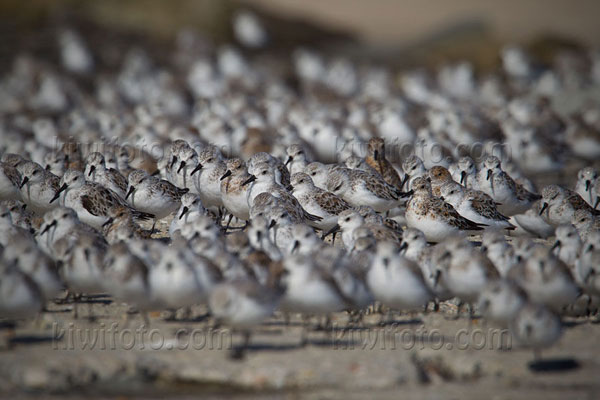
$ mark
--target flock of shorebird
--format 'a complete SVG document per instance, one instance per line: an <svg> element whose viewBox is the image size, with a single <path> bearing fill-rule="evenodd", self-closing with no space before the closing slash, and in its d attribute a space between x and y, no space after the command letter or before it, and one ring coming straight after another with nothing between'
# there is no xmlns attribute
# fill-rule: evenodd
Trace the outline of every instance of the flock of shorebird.
<svg viewBox="0 0 600 400"><path fill-rule="evenodd" d="M139 47L125 54L118 68L102 70L102 53L92 54L78 34L69 30L60 35L61 66L26 55L17 55L13 70L0 80L0 244L0 318L27 319L43 311L47 302L61 296L105 293L145 314L151 310L175 310L206 303L213 318L246 333L276 312L326 316L347 310L358 324L363 312L378 303L392 311L422 311L456 297L472 313L509 328L520 343L539 349L554 343L561 336L561 316L596 314L600 295L600 179L592 163L600 158L600 102L585 102L573 115L556 114L549 99L565 90L580 90L600 83L600 54L559 53L556 64L538 69L523 50L511 46L502 52L502 70L477 78L468 62L443 66L436 77L421 70L405 72L397 82L385 67L357 65L344 58L327 59L304 48L293 52L291 77L283 75L267 58L253 61L231 45L214 49L189 32L181 33L169 65L159 66ZM538 191L526 174L550 173L557 177L567 161L582 164L572 189L551 183ZM400 144L409 143L410 153L400 155ZM468 153L479 143L484 155Z"/></svg>

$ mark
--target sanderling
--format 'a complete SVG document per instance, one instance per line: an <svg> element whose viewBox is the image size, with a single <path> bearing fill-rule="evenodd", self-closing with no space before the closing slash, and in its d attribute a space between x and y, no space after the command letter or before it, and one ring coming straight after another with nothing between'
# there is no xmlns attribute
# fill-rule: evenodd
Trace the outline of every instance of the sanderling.
<svg viewBox="0 0 600 400"><path fill-rule="evenodd" d="M474 222L495 228L506 229L516 229L513 225L508 222L509 218L501 214L497 209L496 203L488 196L484 193L470 189L466 189L456 182L452 181L440 186L440 198L454 207L457 212L464 217Z"/></svg>
<svg viewBox="0 0 600 400"><path fill-rule="evenodd" d="M385 143L383 138L371 138L368 143L367 154L365 161L382 176L385 182L401 190L403 185L403 181L396 170L386 158L385 149Z"/></svg>
<svg viewBox="0 0 600 400"><path fill-rule="evenodd" d="M84 175L87 180L97 183L111 190L123 198L125 198L127 189L128 181L117 169L108 169L106 166L104 155L98 152L92 152L86 158L86 163Z"/></svg>
<svg viewBox="0 0 600 400"><path fill-rule="evenodd" d="M43 165L45 169L54 174L61 177L67 169L68 161L67 155L60 151L50 151L44 156Z"/></svg>
<svg viewBox="0 0 600 400"><path fill-rule="evenodd" d="M304 172L304 169L308 164L306 153L303 147L299 144L292 144L286 148L286 153L288 157L285 164L289 170L290 176L296 173Z"/></svg>
<svg viewBox="0 0 600 400"><path fill-rule="evenodd" d="M128 177L130 173L134 171L135 169L129 165L131 158L129 152L126 147L123 147L117 151L116 158L119 172L124 175L122 176Z"/></svg>
<svg viewBox="0 0 600 400"><path fill-rule="evenodd" d="M4 200L0 201L0 205L6 206L11 214L11 219L13 224L24 229L29 230L33 229L32 223L34 218L33 213L29 212L25 203L17 200Z"/></svg>
<svg viewBox="0 0 600 400"><path fill-rule="evenodd" d="M207 215L199 196L194 193L185 193L181 198L181 205L170 225L169 230L171 236L175 231L180 230L183 225L190 223L201 216Z"/></svg>
<svg viewBox="0 0 600 400"><path fill-rule="evenodd" d="M515 223L527 233L539 237L546 238L552 236L554 233L554 227L546 222L544 218L539 213L539 209L541 200L534 202L531 208L524 213L513 216Z"/></svg>
<svg viewBox="0 0 600 400"><path fill-rule="evenodd" d="M600 296L600 247L589 246L586 242L584 246L584 250L576 262L573 271L577 283L582 287L584 291L593 296Z"/></svg>
<svg viewBox="0 0 600 400"><path fill-rule="evenodd" d="M330 164L326 165L319 162L312 162L305 167L303 172L310 176L313 181L314 185L324 190L327 190L328 179L329 177L329 173L338 168L344 168L339 165L335 164Z"/></svg>
<svg viewBox="0 0 600 400"><path fill-rule="evenodd" d="M506 276L508 272L518 261L513 247L507 242L504 234L498 230L486 230L482 235L482 242L481 249L497 268L501 276Z"/></svg>
<svg viewBox="0 0 600 400"><path fill-rule="evenodd" d="M368 173L374 175L381 177L378 171L371 167L365 160L358 157L359 156L351 155L344 159L344 165L349 169L355 169L363 171Z"/></svg>
<svg viewBox="0 0 600 400"><path fill-rule="evenodd" d="M327 190L335 194L343 199L353 206L357 207L363 205L371 206L376 212L385 212L399 205L401 198L410 196L410 192L402 192L388 184L382 179L378 177L359 170L350 170L336 169L329 174L327 184Z"/></svg>
<svg viewBox="0 0 600 400"><path fill-rule="evenodd" d="M568 224L570 225L561 225L556 228L555 233L556 238L552 248L554 254L569 267L573 267L580 253L582 246L582 241L575 226Z"/></svg>
<svg viewBox="0 0 600 400"><path fill-rule="evenodd" d="M443 250L440 257L435 259L438 264L436 267L442 270L441 278L444 284L452 293L463 301L468 302L475 302L481 291L491 282L500 278L499 272L490 260L480 251L473 246L472 243L459 236L452 237L440 245ZM445 253L449 253L448 257Z"/></svg>
<svg viewBox="0 0 600 400"><path fill-rule="evenodd" d="M440 196L441 187L449 183L455 183L449 171L445 167L436 165L427 171L426 177L427 177L430 183L432 190L432 194L437 197L441 197Z"/></svg>
<svg viewBox="0 0 600 400"><path fill-rule="evenodd" d="M44 304L44 298L42 292L32 278L22 271L15 265L9 265L5 260L0 260L0 316L3 318L12 318L16 319L27 318L35 316L42 311Z"/></svg>
<svg viewBox="0 0 600 400"><path fill-rule="evenodd" d="M15 237L14 240L10 240L5 246L3 258L11 263L15 262L17 266L31 278L38 286L46 300L50 300L55 298L63 288L63 284L60 278L54 261L38 247L34 241L24 240Z"/></svg>
<svg viewBox="0 0 600 400"><path fill-rule="evenodd" d="M290 173L282 161L265 152L258 152L248 159L247 164L248 172L252 175L257 176L258 172L255 169L262 163L267 163L271 167L274 174L274 178L275 182L283 187L287 190L290 184Z"/></svg>
<svg viewBox="0 0 600 400"><path fill-rule="evenodd" d="M173 154L173 156L176 160L175 164L170 164L169 175L169 181L173 183L174 185L182 188L186 188L193 192L197 192L196 181L191 173L199 166L198 154L193 148L188 145L179 149L178 152Z"/></svg>
<svg viewBox="0 0 600 400"><path fill-rule="evenodd" d="M311 214L306 211L295 197L285 188L276 182L275 177L275 169L266 163L257 163L253 169L257 175L253 175L241 184L244 186L250 182L254 182L248 190L248 204L252 205L256 196L262 193L270 193L297 210L296 214L301 214L302 220L316 227L317 227L322 218L320 216Z"/></svg>
<svg viewBox="0 0 600 400"><path fill-rule="evenodd" d="M470 189L479 190L479 187L477 179L477 167L475 163L471 157L466 156L459 158L456 164L456 170L453 175L453 179L458 182L465 187Z"/></svg>
<svg viewBox="0 0 600 400"><path fill-rule="evenodd" d="M598 199L599 193L597 185L600 184L598 172L597 170L591 167L586 167L578 171L577 178L577 182L575 186L575 192L579 194L588 204L594 208L597 208L598 203Z"/></svg>
<svg viewBox="0 0 600 400"><path fill-rule="evenodd" d="M104 258L107 246L90 235L79 235L75 238L63 237L54 242L53 247L53 252L54 256L61 264L59 271L62 278L71 292L76 293L95 294L104 292L106 290L102 273L104 269ZM77 313L76 308L73 312Z"/></svg>
<svg viewBox="0 0 600 400"><path fill-rule="evenodd" d="M117 205L121 205L131 207L120 197L112 191L96 183L86 181L83 172L75 170L67 170L60 180L60 187L56 190L54 195L50 202L51 203L60 198L60 203L64 206L72 209L76 211L79 220L96 228L101 229L103 223L107 221L109 209ZM152 215L134 210L132 211L135 217L141 219L148 219Z"/></svg>
<svg viewBox="0 0 600 400"><path fill-rule="evenodd" d="M291 176L291 184L293 189L292 194L297 199L300 204L308 213L321 217L321 221L315 221L314 224L317 228L326 232L337 224L338 215L343 211L352 208L346 201L332 193L319 188L314 185L312 180L306 173L297 173Z"/></svg>
<svg viewBox="0 0 600 400"><path fill-rule="evenodd" d="M21 176L16 167L4 162L0 162L0 200L12 199L13 200L20 200L21 196L19 191L19 187L22 181Z"/></svg>
<svg viewBox="0 0 600 400"><path fill-rule="evenodd" d="M377 246L377 250L375 256L371 265L367 272L366 280L371 291L376 299L389 307L399 310L414 310L427 304L432 298L432 294L424 280L421 271L416 263L399 254L397 245L389 242L380 242Z"/></svg>
<svg viewBox="0 0 600 400"><path fill-rule="evenodd" d="M116 243L122 240L139 239L150 239L152 231L144 230L134 223L134 217L131 209L128 207L120 205L115 205L109 209L107 215L108 219L102 224L102 231L108 243Z"/></svg>
<svg viewBox="0 0 600 400"><path fill-rule="evenodd" d="M596 231L600 231L600 218L594 216L589 210L580 209L575 211L571 222L577 229L581 240L585 241L590 233Z"/></svg>
<svg viewBox="0 0 600 400"><path fill-rule="evenodd" d="M100 245L105 243L105 239L99 231L87 224L83 223L78 219L76 211L71 208L62 207L58 207L44 214L44 220L41 226L36 237L37 242L42 250L54 258L57 258L55 253L54 244L59 240L65 238L67 243L77 240L79 236L85 235L90 237L92 241L97 241Z"/></svg>
<svg viewBox="0 0 600 400"><path fill-rule="evenodd" d="M414 193L407 206L406 215L407 225L421 230L429 241L439 242L456 233L463 231L475 231L483 229L482 225L465 218L458 213L451 205L436 197L432 194L429 182L423 177L414 179L412 189Z"/></svg>
<svg viewBox="0 0 600 400"><path fill-rule="evenodd" d="M517 284L510 280L502 279L498 279L489 283L481 292L478 299L477 307L482 316L503 326L507 326L510 322L517 314L522 307L526 305L527 301L527 295Z"/></svg>
<svg viewBox="0 0 600 400"><path fill-rule="evenodd" d="M547 308L541 305L529 303L522 307L510 323L510 330L512 334L522 346L528 347L534 349L534 356L538 358L540 350L550 346L560 339L562 332L562 326L560 318Z"/></svg>
<svg viewBox="0 0 600 400"><path fill-rule="evenodd" d="M304 221L304 208L300 209L295 202L284 201L282 198L278 198L267 192L263 192L254 198L254 201L250 209L250 218L253 219L260 216L270 219L273 207L282 207L287 211L293 223L300 223Z"/></svg>
<svg viewBox="0 0 600 400"><path fill-rule="evenodd" d="M507 277L516 281L527 293L530 299L535 302L544 304L554 309L558 310L574 301L580 293L567 266L550 252L544 245L533 249L529 256L518 264L512 267L508 273Z"/></svg>
<svg viewBox="0 0 600 400"><path fill-rule="evenodd" d="M227 172L227 167L223 159L220 151L216 146L208 145L201 150L198 154L198 164L190 173L191 176L198 175L195 180L196 190L198 192L203 205L208 208L217 208L223 206L221 191L221 183L220 178Z"/></svg>
<svg viewBox="0 0 600 400"><path fill-rule="evenodd" d="M354 246L355 237L353 232L358 228L363 227L367 228L376 240L381 241L388 241L398 243L402 240L402 233L393 230L379 224L369 224L365 223L365 219L354 209L350 209L341 212L338 216L338 224L325 234L333 233L339 229L342 233L342 240L347 251L351 251Z"/></svg>
<svg viewBox="0 0 600 400"><path fill-rule="evenodd" d="M375 211L375 210L368 206L361 206L354 209L365 219L365 223L370 224L376 224L389 229L396 231L400 236L402 233L402 226L396 219L385 217Z"/></svg>
<svg viewBox="0 0 600 400"><path fill-rule="evenodd" d="M207 288L203 287L202 282L196 271L196 258L192 259L186 255L192 250L177 246L175 247L170 247L160 256L160 260L149 271L149 280L151 291L151 301L173 310L182 307L187 307L205 301L208 295Z"/></svg>
<svg viewBox="0 0 600 400"><path fill-rule="evenodd" d="M568 189L553 184L547 186L542 189L542 200L539 205L539 214L546 222L554 227L565 224L570 224L576 211L580 209L586 210L595 215L600 215L600 211L595 210L576 193Z"/></svg>
<svg viewBox="0 0 600 400"><path fill-rule="evenodd" d="M251 328L259 324L272 315L276 308L281 297L281 291L266 287L248 279L238 279L221 283L212 290L209 300L209 306L211 313L219 322L223 322L235 329L243 330L244 336L244 343L234 351L234 356L238 357L242 355L243 350L247 347L250 340Z"/></svg>
<svg viewBox="0 0 600 400"><path fill-rule="evenodd" d="M285 290L281 304L281 310L289 312L298 312L320 314L326 314L346 309L352 306L352 300L346 297L335 279L326 271L316 265L314 258L310 255L295 254L287 257L283 260L284 266L284 273L280 281Z"/></svg>
<svg viewBox="0 0 600 400"><path fill-rule="evenodd" d="M501 162L496 156L487 156L483 162L480 171L478 172L477 179L480 189L495 200L498 204L498 209L503 215L510 216L520 214L528 210L536 200L540 199L541 196L527 191L522 185L516 184L512 178L501 169Z"/></svg>
<svg viewBox="0 0 600 400"><path fill-rule="evenodd" d="M106 282L106 288L109 293L117 299L131 305L141 312L145 323L149 325L148 317L146 311L158 305L151 302L151 289L149 281L149 269L143 261L132 253L125 242L119 242L109 246L105 258L105 268L103 272Z"/></svg>
<svg viewBox="0 0 600 400"><path fill-rule="evenodd" d="M0 244L5 246L13 239L24 240L29 241L33 241L33 236L30 231L14 225L12 221L12 217L10 212L8 208L4 205L0 205Z"/></svg>
<svg viewBox="0 0 600 400"><path fill-rule="evenodd" d="M233 216L246 221L249 219L249 212L250 206L248 202L248 195L249 185L242 185L252 177L247 170L245 163L240 158L233 158L228 160L226 164L227 170L220 178L220 188L222 200L225 207Z"/></svg>
<svg viewBox="0 0 600 400"><path fill-rule="evenodd" d="M41 166L33 162L27 161L18 165L17 170L21 173L22 180L19 186L22 200L26 203L30 210L38 214L43 214L56 206L50 203L60 186L60 178L43 169Z"/></svg>
<svg viewBox="0 0 600 400"><path fill-rule="evenodd" d="M277 261L282 259L282 253L269 237L269 228L270 220L268 220L262 216L258 216L252 218L248 231L248 238L252 247L257 250L262 251L269 256L270 259Z"/></svg>
<svg viewBox="0 0 600 400"><path fill-rule="evenodd" d="M320 247L325 245L318 237L313 229L307 225L301 224L296 224L292 227L291 234L293 239L287 251L288 254L308 254L317 251Z"/></svg>
<svg viewBox="0 0 600 400"><path fill-rule="evenodd" d="M404 160L402 164L402 168L404 172L404 178L402 183L404 188L410 189L412 186L412 181L416 178L423 176L427 171L421 159L415 155L411 155Z"/></svg>
<svg viewBox="0 0 600 400"><path fill-rule="evenodd" d="M149 213L154 215L154 222L167 216L179 209L181 196L190 190L186 188L180 188L165 180L150 175L141 169L130 173L128 180L129 185L125 199L129 201L131 206L142 212Z"/></svg>

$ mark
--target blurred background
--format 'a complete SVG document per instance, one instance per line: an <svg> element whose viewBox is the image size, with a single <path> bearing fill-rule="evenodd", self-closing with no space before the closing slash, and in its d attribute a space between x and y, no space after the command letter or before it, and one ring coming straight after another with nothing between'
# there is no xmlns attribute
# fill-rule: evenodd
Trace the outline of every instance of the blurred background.
<svg viewBox="0 0 600 400"><path fill-rule="evenodd" d="M269 49L289 50L291 46L306 44L321 47L335 45L337 51L345 51L349 56L404 65L429 65L453 59L469 59L480 69L496 65L499 46L507 42L515 42L528 47L543 59L545 52L559 46L600 45L600 0L509 0L500 1L482 0L370 0L168 0L104 0L100 1L78 0L1 0L0 5L0 67L19 49L41 53L54 43L48 34L60 24L68 23L94 37L109 40L116 34L120 41L143 38L156 44L170 45L177 34L183 28L196 30L217 43L232 40L231 18L240 9L249 9L261 16L271 38Z"/></svg>

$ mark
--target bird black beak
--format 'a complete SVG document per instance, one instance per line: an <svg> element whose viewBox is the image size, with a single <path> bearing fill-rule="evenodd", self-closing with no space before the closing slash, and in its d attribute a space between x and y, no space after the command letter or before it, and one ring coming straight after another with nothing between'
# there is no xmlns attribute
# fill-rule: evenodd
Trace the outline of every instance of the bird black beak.
<svg viewBox="0 0 600 400"><path fill-rule="evenodd" d="M276 224L276 222L273 218L273 221L272 219L268 227L269 229L273 228Z"/></svg>
<svg viewBox="0 0 600 400"><path fill-rule="evenodd" d="M399 195L400 198L404 198L412 196L414 194L414 190L410 190L407 192L400 192Z"/></svg>
<svg viewBox="0 0 600 400"><path fill-rule="evenodd" d="M179 217L179 221L180 220L186 215L189 210L190 209L186 206L185 205L182 209L182 211Z"/></svg>
<svg viewBox="0 0 600 400"><path fill-rule="evenodd" d="M461 171L461 175L460 184L463 185L465 184L466 174L467 176L466 171Z"/></svg>
<svg viewBox="0 0 600 400"><path fill-rule="evenodd" d="M551 251L555 251L554 250L561 247L561 242L560 240L556 240L556 241L552 247L551 246Z"/></svg>
<svg viewBox="0 0 600 400"><path fill-rule="evenodd" d="M293 159L293 157L291 156L290 155L285 163L286 167Z"/></svg>
<svg viewBox="0 0 600 400"><path fill-rule="evenodd" d="M203 168L202 164L198 163L198 165L191 171L190 175L192 176L201 169Z"/></svg>
<svg viewBox="0 0 600 400"><path fill-rule="evenodd" d="M131 186L128 191L126 195L125 200L127 200L130 195L132 195L135 190L135 187L133 186Z"/></svg>
<svg viewBox="0 0 600 400"><path fill-rule="evenodd" d="M410 178L409 174L405 174L401 182L401 188L403 188L409 179Z"/></svg>
<svg viewBox="0 0 600 400"><path fill-rule="evenodd" d="M378 156L379 154L378 150L374 150L374 159L377 160L378 160Z"/></svg>
<svg viewBox="0 0 600 400"><path fill-rule="evenodd" d="M256 176L252 175L250 177L241 184L241 186L244 186L256 180Z"/></svg>
<svg viewBox="0 0 600 400"><path fill-rule="evenodd" d="M489 181L493 173L493 171L489 169L488 168L486 180L488 180Z"/></svg>
<svg viewBox="0 0 600 400"><path fill-rule="evenodd" d="M90 168L90 170L88 174L88 177L92 175L92 174L95 170L96 167L93 164Z"/></svg>
<svg viewBox="0 0 600 400"><path fill-rule="evenodd" d="M331 234L332 234L340 230L340 228L339 224L337 224L334 226L328 231L322 235L322 239L323 239Z"/></svg>
<svg viewBox="0 0 600 400"><path fill-rule="evenodd" d="M175 156L173 156L172 160L169 167L170 169L174 167L173 166L176 162L177 161L177 157Z"/></svg>
<svg viewBox="0 0 600 400"><path fill-rule="evenodd" d="M178 167L177 173L181 173L179 172L186 166L186 162L184 161L183 160L180 164L179 169Z"/></svg>
<svg viewBox="0 0 600 400"><path fill-rule="evenodd" d="M55 226L57 222L55 219L53 222L47 225L46 226L41 232L40 235L44 235L51 227Z"/></svg>
<svg viewBox="0 0 600 400"><path fill-rule="evenodd" d="M406 251L407 247L408 249L408 244L406 242L402 242L399 248L399 253L401 253L401 254Z"/></svg>
<svg viewBox="0 0 600 400"><path fill-rule="evenodd" d="M298 248L300 246L300 242L297 240L295 240L292 248L291 253L294 253Z"/></svg>
<svg viewBox="0 0 600 400"><path fill-rule="evenodd" d="M29 177L25 176L27 177L24 177L19 187L20 188L21 188L29 181Z"/></svg>
<svg viewBox="0 0 600 400"><path fill-rule="evenodd" d="M590 180L586 180L585 183L585 190L586 192L589 191L590 185L591 185L591 181Z"/></svg>
<svg viewBox="0 0 600 400"><path fill-rule="evenodd" d="M107 219L107 221L102 224L102 226L103 228L110 224L114 221L114 218L110 217L112 218Z"/></svg>
<svg viewBox="0 0 600 400"><path fill-rule="evenodd" d="M227 170L223 176L222 175L220 179L221 181L232 175L232 172L229 170Z"/></svg>
<svg viewBox="0 0 600 400"><path fill-rule="evenodd" d="M541 209L539 213L539 215L542 215L544 211L548 208L549 204L545 202L544 202Z"/></svg>
<svg viewBox="0 0 600 400"><path fill-rule="evenodd" d="M65 182L58 190L53 197L49 202L50 204L52 203L59 198L61 193L65 190L66 190L68 186Z"/></svg>

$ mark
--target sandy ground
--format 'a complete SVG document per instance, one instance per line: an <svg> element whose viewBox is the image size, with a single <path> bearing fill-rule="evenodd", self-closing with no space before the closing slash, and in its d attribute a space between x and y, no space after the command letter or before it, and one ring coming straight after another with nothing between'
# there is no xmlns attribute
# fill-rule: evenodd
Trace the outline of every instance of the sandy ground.
<svg viewBox="0 0 600 400"><path fill-rule="evenodd" d="M533 354L512 341L507 332L478 320L471 322L464 316L457 318L453 304L443 304L439 312L426 311L413 316L397 314L380 324L380 314L367 315L361 323L349 323L346 313L335 314L330 328L318 327L323 321L311 320L306 331L300 318L293 315L289 324L278 314L255 330L248 349L236 359L242 337L224 327L217 327L202 308L193 309L189 316L178 311L175 320L167 320L165 313L152 313L150 327L142 327L140 315L132 315L127 325L123 317L128 308L100 295L78 304L79 319L73 319L73 304L48 304L48 310L38 321L19 323L10 340L11 330L4 326L5 347L0 353L0 394L37 397L41 394L74 396L85 393L87 397L122 395L133 397L168 395L180 397L234 395L239 398L303 397L310 398L387 398L405 394L412 398L481 398L482 392L494 399L511 398L549 399L560 398L595 399L600 388L598 352L593 347L600 338L600 325L593 318L567 319L565 333L559 343L542 354L542 361L532 364ZM91 311L95 319L91 322L87 317Z"/></svg>

